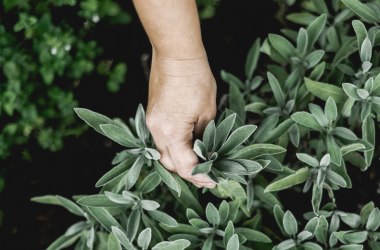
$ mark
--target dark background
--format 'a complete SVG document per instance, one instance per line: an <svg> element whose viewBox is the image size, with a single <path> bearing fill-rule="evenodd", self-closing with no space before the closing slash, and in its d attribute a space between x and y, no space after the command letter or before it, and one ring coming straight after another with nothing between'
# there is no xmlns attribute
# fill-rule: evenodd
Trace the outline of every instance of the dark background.
<svg viewBox="0 0 380 250"><path fill-rule="evenodd" d="M91 194L97 192L93 184L111 167L110 161L119 148L91 129L79 137L66 139L64 149L56 154L43 150L33 141L26 146L31 149L32 161L22 159L17 153L3 164L9 166L6 178L7 182L4 190L0 195L0 207L4 213L4 220L0 230L0 249L43 249L56 238L64 232L66 228L77 221L76 217L60 207L40 205L30 202L30 197L48 194L57 194L67 197L77 194ZM138 104L143 103L146 107L147 93L147 79L141 59L142 55L150 53L150 45L143 29L136 16L131 1L125 1L125 7L135 18L129 26L112 26L99 24L91 36L105 49L103 54L118 61L125 61L128 66L126 82L118 93L112 94L106 90L104 78L85 77L74 91L81 107L88 108L111 117L117 116L126 119L134 115ZM218 83L218 96L226 92L228 86L220 80L220 70L225 69L242 78L244 74L244 64L247 52L257 37L264 37L269 33L278 33L281 26L275 17L277 6L274 1L231 1L225 0L220 2L214 18L202 21L203 38L211 66ZM375 180L375 169L363 173L351 167L350 172L355 189L338 191L337 197L340 207L347 211L357 211L358 205L373 200L380 204ZM310 211L309 196L292 192L281 192L280 196L286 208L298 212L301 217L301 212ZM377 158L373 166L378 164ZM305 205L298 201L306 201Z"/></svg>
<svg viewBox="0 0 380 250"><path fill-rule="evenodd" d="M22 160L18 153L3 163L9 166L6 176L7 183L4 190L0 195L0 206L4 213L4 219L3 224L0 228L0 249L43 249L78 219L62 208L53 206L42 205L30 202L30 197L48 194L57 194L67 197L77 194L91 194L97 192L94 185L98 178L110 168L110 163L115 153L120 149L116 145L112 145L102 136L92 130L88 131L78 138L69 138L65 140L65 146L61 152L53 153L43 150L33 141L27 146L31 149L32 161ZM131 12L134 19L128 26L112 26L99 24L92 36L104 50L103 54L118 61L125 61L128 66L126 82L118 93L114 94L107 91L102 78L85 77L74 92L81 106L88 108L111 117L117 116L125 119L134 115L138 104L143 103L146 107L147 93L147 80L141 60L143 54L150 54L150 46L147 38L130 1L126 1L125 8ZM221 1L214 18L202 21L202 28L203 38L213 72L217 80L219 95L226 91L226 84L222 82L219 75L221 70L225 69L239 76L244 76L244 63L248 50L257 37L262 37L271 32L278 32L280 26L274 17L277 7L275 1L260 1L260 5L255 1Z"/></svg>

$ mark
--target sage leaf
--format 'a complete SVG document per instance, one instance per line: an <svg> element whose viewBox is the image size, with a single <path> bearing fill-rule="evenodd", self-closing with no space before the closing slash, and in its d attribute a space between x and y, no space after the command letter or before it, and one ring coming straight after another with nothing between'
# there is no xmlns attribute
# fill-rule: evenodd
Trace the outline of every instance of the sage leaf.
<svg viewBox="0 0 380 250"><path fill-rule="evenodd" d="M226 250L238 250L239 248L239 239L237 234L234 234L229 240L227 244Z"/></svg>
<svg viewBox="0 0 380 250"><path fill-rule="evenodd" d="M336 103L344 103L346 100L346 96L343 90L337 86L325 83L314 81L308 78L304 78L306 88L315 96L325 101L330 97L332 97Z"/></svg>
<svg viewBox="0 0 380 250"><path fill-rule="evenodd" d="M281 179L275 181L270 184L265 188L264 192L271 192L278 191L297 185L306 181L310 174L308 168L301 168L296 172Z"/></svg>
<svg viewBox="0 0 380 250"><path fill-rule="evenodd" d="M321 107L315 104L310 103L308 106L311 113L317 121L321 126L322 127L327 127L329 123L329 121Z"/></svg>
<svg viewBox="0 0 380 250"><path fill-rule="evenodd" d="M134 138L130 135L126 133L124 129L118 126L111 124L103 124L99 126L104 135L106 136L113 141L114 141L121 145L126 147L133 148L139 147L139 146L135 138Z"/></svg>
<svg viewBox="0 0 380 250"><path fill-rule="evenodd" d="M235 122L236 118L236 114L231 114L222 121L220 123L217 127L216 130L216 134L215 145L214 149L218 149L221 147L228 137Z"/></svg>
<svg viewBox="0 0 380 250"><path fill-rule="evenodd" d="M126 235L130 242L133 242L134 238L135 239L137 232L139 228L140 222L141 214L139 209L134 209L130 214L128 219L127 226Z"/></svg>
<svg viewBox="0 0 380 250"><path fill-rule="evenodd" d="M129 250L134 250L136 249L132 244L131 242L124 233L124 232L117 227L113 226L112 227L112 232L117 238L123 247L124 247Z"/></svg>
<svg viewBox="0 0 380 250"><path fill-rule="evenodd" d="M105 191L105 196L111 201L118 204L132 204L134 203L134 199L133 198L118 194L116 194L111 192Z"/></svg>
<svg viewBox="0 0 380 250"><path fill-rule="evenodd" d="M240 127L232 132L220 149L218 151L219 154L222 154L226 152L229 152L236 148L246 141L253 133L256 130L257 126L255 125L246 125L241 127Z"/></svg>
<svg viewBox="0 0 380 250"><path fill-rule="evenodd" d="M153 211L148 211L149 215L157 221L162 223L170 227L177 227L178 225L177 221L174 218L163 212L158 210L151 210Z"/></svg>
<svg viewBox="0 0 380 250"><path fill-rule="evenodd" d="M216 141L216 132L215 121L213 120L211 121L210 121L206 127L204 132L202 141L203 141L206 148L206 151L212 151L213 147L214 148Z"/></svg>
<svg viewBox="0 0 380 250"><path fill-rule="evenodd" d="M179 240L171 241L164 241L157 244L151 249L153 250L182 250L187 248L191 244L190 241L183 239L177 239Z"/></svg>
<svg viewBox="0 0 380 250"><path fill-rule="evenodd" d="M341 164L342 157L340 149L333 137L330 135L328 135L326 139L327 147L329 153L331 158L331 162L332 162L337 165L340 166Z"/></svg>
<svg viewBox="0 0 380 250"><path fill-rule="evenodd" d="M239 227L235 229L235 232L240 235L244 236L247 240L257 242L267 243L271 243L272 241L268 236L261 232L253 229L247 228Z"/></svg>
<svg viewBox="0 0 380 250"><path fill-rule="evenodd" d="M122 248L120 244L120 242L116 236L114 235L116 234L111 233L108 238L108 242L107 247L108 245L108 250L122 250Z"/></svg>
<svg viewBox="0 0 380 250"><path fill-rule="evenodd" d="M239 150L227 158L232 159L253 159L258 158L262 156L269 155L274 155L282 153L286 151L287 150L282 147L277 145L269 144L261 144L257 143L259 144L253 144L245 147Z"/></svg>
<svg viewBox="0 0 380 250"><path fill-rule="evenodd" d="M206 207L206 215L207 219L209 222L210 223L215 226L215 225L219 225L220 221L219 213L217 209L212 203L208 203Z"/></svg>
<svg viewBox="0 0 380 250"><path fill-rule="evenodd" d="M175 179L172 175L172 174L162 167L160 163L156 161L153 162L156 171L166 185L173 190L180 196L181 190L179 185Z"/></svg>
<svg viewBox="0 0 380 250"><path fill-rule="evenodd" d="M358 49L360 49L362 45L364 40L368 35L365 25L359 20L353 20L352 23L352 25L356 34L357 39L358 43Z"/></svg>
<svg viewBox="0 0 380 250"><path fill-rule="evenodd" d="M369 231L375 231L379 228L380 224L380 212L378 208L374 208L369 215L368 220L366 224L366 229Z"/></svg>
<svg viewBox="0 0 380 250"><path fill-rule="evenodd" d="M347 185L347 184L343 177L341 176L337 173L331 170L328 170L327 173L326 178L331 182L337 185L342 187L346 187Z"/></svg>
<svg viewBox="0 0 380 250"><path fill-rule="evenodd" d="M295 49L293 45L285 38L279 35L273 34L269 34L268 37L269 40L274 49L285 58L289 58L295 54Z"/></svg>
<svg viewBox="0 0 380 250"><path fill-rule="evenodd" d="M344 240L348 241L350 243L355 243L357 244L362 243L367 239L368 233L367 231L359 231L361 232L356 232L348 233L343 236L344 238Z"/></svg>
<svg viewBox="0 0 380 250"><path fill-rule="evenodd" d="M328 231L328 226L329 226L325 216L320 216L318 219L318 224L316 228L315 233L314 233L317 240L321 243L326 243Z"/></svg>
<svg viewBox="0 0 380 250"><path fill-rule="evenodd" d="M72 213L79 216L86 217L86 213L76 204L70 200L64 197L57 195L57 199L58 199L62 206Z"/></svg>
<svg viewBox="0 0 380 250"><path fill-rule="evenodd" d="M307 68L312 68L318 64L324 55L326 53L322 50L316 50L306 56L305 60L307 63Z"/></svg>
<svg viewBox="0 0 380 250"><path fill-rule="evenodd" d="M120 163L105 174L99 179L95 185L96 187L100 187L105 185L116 179L116 178L125 173L130 166L134 163L136 159L135 158L131 158L129 159L124 161Z"/></svg>
<svg viewBox="0 0 380 250"><path fill-rule="evenodd" d="M297 51L303 56L305 55L308 47L308 36L307 32L304 28L300 28L299 33L298 31L297 42Z"/></svg>
<svg viewBox="0 0 380 250"><path fill-rule="evenodd" d="M329 97L326 102L325 106L325 110L324 111L325 115L328 119L330 122L330 123L334 122L337 118L338 113L337 111L337 107L335 102L333 98Z"/></svg>
<svg viewBox="0 0 380 250"><path fill-rule="evenodd" d="M77 234L67 236L67 235L60 236L59 238L58 238L47 247L47 250L56 250L63 249L70 246L76 242L81 235L81 233L77 233Z"/></svg>
<svg viewBox="0 0 380 250"><path fill-rule="evenodd" d="M104 135L103 131L101 130L100 125L105 124L113 124L115 125L114 121L107 117L103 115L85 108L74 108L74 110L79 117L84 121L91 127L98 132Z"/></svg>
<svg viewBox="0 0 380 250"><path fill-rule="evenodd" d="M290 211L286 211L283 218L283 226L286 233L291 236L296 234L298 231L298 227L297 222L294 216Z"/></svg>
<svg viewBox="0 0 380 250"><path fill-rule="evenodd" d="M245 107L246 103L245 102L244 97L239 89L239 88L234 85L230 85L229 88L229 108L234 112L235 112L240 119L240 120L244 122L246 118ZM218 142L218 137L216 139ZM218 132L217 130L217 134L218 136Z"/></svg>
<svg viewBox="0 0 380 250"><path fill-rule="evenodd" d="M307 242L303 244L304 249L307 250L323 250L323 248L317 244L313 242Z"/></svg>
<svg viewBox="0 0 380 250"><path fill-rule="evenodd" d="M319 161L313 157L312 157L307 154L301 153L297 153L296 155L299 160L305 163L310 166L315 167L319 167Z"/></svg>
<svg viewBox="0 0 380 250"><path fill-rule="evenodd" d="M112 231L112 227L116 226L121 228L121 227L114 217L104 208L102 207L88 207L88 209L93 217L108 231L110 232Z"/></svg>
<svg viewBox="0 0 380 250"><path fill-rule="evenodd" d="M325 26L327 16L326 14L322 14L309 24L306 30L308 34L308 42L309 40L308 46L308 50L309 50L314 47L316 41L317 41Z"/></svg>
<svg viewBox="0 0 380 250"><path fill-rule="evenodd" d="M354 85L350 83L343 83L342 86L344 91L348 96L354 100L361 100L361 98L358 94L357 92L358 88Z"/></svg>
<svg viewBox="0 0 380 250"><path fill-rule="evenodd" d="M240 79L234 75L230 73L223 70L221 72L221 76L222 80L229 84L229 85L233 85L237 87L239 89L244 89L244 85Z"/></svg>
<svg viewBox="0 0 380 250"><path fill-rule="evenodd" d="M138 188L142 193L148 193L153 191L161 182L161 178L158 174L157 172L152 172L146 177L144 179Z"/></svg>
<svg viewBox="0 0 380 250"><path fill-rule="evenodd" d="M136 183L140 175L141 171L142 168L145 163L145 161L143 157L141 156L139 156L136 160L132 166L128 171L126 175L126 187L128 190L132 188Z"/></svg>
<svg viewBox="0 0 380 250"><path fill-rule="evenodd" d="M158 209L160 206L161 205L157 202L152 200L141 200L141 206L144 210L151 211Z"/></svg>
<svg viewBox="0 0 380 250"><path fill-rule="evenodd" d="M344 127L337 127L333 129L333 133L338 136L345 139L350 140L357 140L358 138L352 131Z"/></svg>
<svg viewBox="0 0 380 250"><path fill-rule="evenodd" d="M135 120L135 124L136 132L138 136L142 141L144 144L145 146L150 135L149 131L146 124L145 112L143 107L140 103L139 105L136 113Z"/></svg>
<svg viewBox="0 0 380 250"><path fill-rule="evenodd" d="M372 117L368 116L362 125L362 135L363 139L373 145L377 144L376 143L376 132L374 119ZM374 150L373 148L364 152L364 154L367 167L371 165L374 154Z"/></svg>
<svg viewBox="0 0 380 250"><path fill-rule="evenodd" d="M269 82L271 88L275 98L278 104L282 107L286 106L285 105L285 95L277 79L273 74L268 71L267 74L267 75Z"/></svg>
<svg viewBox="0 0 380 250"><path fill-rule="evenodd" d="M151 239L152 235L151 230L150 228L147 228L142 231L141 232L138 237L138 245L144 250L148 249Z"/></svg>
<svg viewBox="0 0 380 250"><path fill-rule="evenodd" d="M364 20L364 21L372 23L375 23L380 21L380 19L376 12L375 11L359 1L360 0L342 0L343 3L352 11Z"/></svg>
<svg viewBox="0 0 380 250"><path fill-rule="evenodd" d="M346 213L345 215L341 215L340 217L343 222L352 228L358 228L360 225L361 221L361 217L359 215L352 213Z"/></svg>
<svg viewBox="0 0 380 250"><path fill-rule="evenodd" d="M308 128L319 131L322 129L321 125L319 124L312 114L302 111L298 112L297 112L291 115L291 119L297 123Z"/></svg>
<svg viewBox="0 0 380 250"><path fill-rule="evenodd" d="M202 163L198 164L194 167L192 171L192 175L201 174L208 174L211 170L213 163L213 161L209 161Z"/></svg>
<svg viewBox="0 0 380 250"><path fill-rule="evenodd" d="M103 194L98 194L96 195L92 195L83 197L78 200L77 203L83 206L90 207L102 207L107 208L118 207L122 206L122 203L116 203L112 201Z"/></svg>
<svg viewBox="0 0 380 250"><path fill-rule="evenodd" d="M223 200L220 205L218 210L220 219L220 224L221 224L225 223L228 217L229 213L229 207L228 203L224 200ZM248 197L248 194L247 195Z"/></svg>
<svg viewBox="0 0 380 250"><path fill-rule="evenodd" d="M43 195L45 196L40 196L34 197L30 200L37 203L52 205L62 205L60 201L57 197L56 195Z"/></svg>
<svg viewBox="0 0 380 250"><path fill-rule="evenodd" d="M315 184L313 185L312 196L312 204L313 210L316 215L320 214L319 213L320 204L322 199L322 194L323 190L322 186L320 186Z"/></svg>
<svg viewBox="0 0 380 250"><path fill-rule="evenodd" d="M248 53L245 65L245 74L247 79L251 79L256 68L260 53L260 39L257 39L250 49Z"/></svg>

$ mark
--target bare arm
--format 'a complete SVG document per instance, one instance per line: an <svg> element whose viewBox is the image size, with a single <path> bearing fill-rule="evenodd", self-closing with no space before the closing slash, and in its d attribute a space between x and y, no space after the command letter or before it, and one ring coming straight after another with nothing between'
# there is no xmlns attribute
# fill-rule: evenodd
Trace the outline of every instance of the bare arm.
<svg viewBox="0 0 380 250"><path fill-rule="evenodd" d="M192 149L193 134L200 135L209 121L214 119L216 111L216 83L209 66L205 50L203 46L195 0L134 0L135 6L152 45L153 51L151 72L149 82L149 93L147 113L147 125L151 132L157 147L161 154L161 163L169 170L177 173L182 177L200 187L214 187L215 183L207 176L199 174L192 176L191 171L198 162L198 158Z"/></svg>
<svg viewBox="0 0 380 250"><path fill-rule="evenodd" d="M153 47L153 48L159 57L177 58L188 58L201 57L205 55L204 49L202 41L199 20L195 0L134 0L134 4Z"/></svg>

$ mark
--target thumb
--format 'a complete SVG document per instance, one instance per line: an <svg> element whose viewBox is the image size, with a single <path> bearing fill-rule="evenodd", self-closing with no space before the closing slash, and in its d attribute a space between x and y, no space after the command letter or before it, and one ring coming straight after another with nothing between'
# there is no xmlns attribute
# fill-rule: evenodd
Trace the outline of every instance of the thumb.
<svg viewBox="0 0 380 250"><path fill-rule="evenodd" d="M192 175L192 171L195 166L198 162L198 158L196 154L192 151L192 145L191 141L186 142L182 141L173 144L168 147L170 157L177 173L183 178L197 185L206 187L211 188L215 187L215 182L206 175L202 174Z"/></svg>

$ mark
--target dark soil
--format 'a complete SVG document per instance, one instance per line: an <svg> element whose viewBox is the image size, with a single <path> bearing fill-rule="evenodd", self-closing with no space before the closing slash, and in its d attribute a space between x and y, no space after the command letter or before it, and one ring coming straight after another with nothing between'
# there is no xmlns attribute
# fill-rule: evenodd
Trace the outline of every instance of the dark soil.
<svg viewBox="0 0 380 250"><path fill-rule="evenodd" d="M76 217L59 207L41 205L30 202L30 197L48 194L58 194L69 197L75 194L90 194L96 192L94 184L101 175L109 169L111 160L115 152L121 148L111 145L100 135L90 130L78 138L69 138L65 140L65 148L56 154L40 149L35 142L31 141L27 147L31 149L32 161L27 161L22 159L17 152L5 162L0 164L7 166L5 190L0 194L0 207L4 213L4 219L3 224L0 228L0 248L5 250L12 249L43 249L57 237L63 233L68 226L77 221ZM80 105L110 116L117 116L125 119L133 115L139 103L146 104L147 90L147 81L141 61L141 55L150 53L150 47L146 36L137 18L133 22L127 26L112 26L99 24L93 36L105 50L103 54L108 58L118 61L125 61L128 65L128 72L126 82L118 93L114 94L107 92L104 80L94 77L85 77L76 89L75 93ZM220 69L225 69L239 76L244 76L244 63L247 51L257 37L262 37L271 32L278 32L279 26L274 17L276 10L276 4L272 1L261 1L259 5L252 1L222 1L214 18L202 22L203 37L211 66L219 84L219 94L226 92L226 84L221 81L219 75ZM130 1L125 1L127 9L136 17Z"/></svg>

